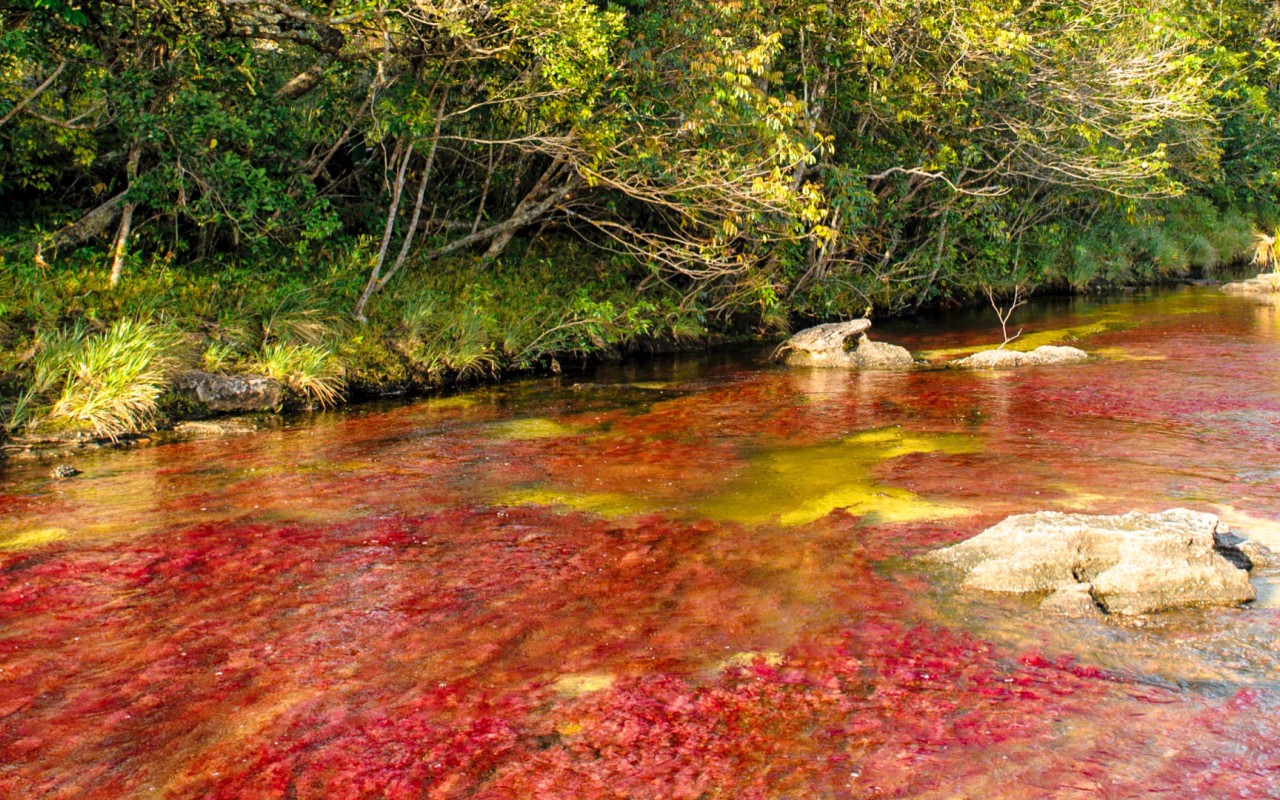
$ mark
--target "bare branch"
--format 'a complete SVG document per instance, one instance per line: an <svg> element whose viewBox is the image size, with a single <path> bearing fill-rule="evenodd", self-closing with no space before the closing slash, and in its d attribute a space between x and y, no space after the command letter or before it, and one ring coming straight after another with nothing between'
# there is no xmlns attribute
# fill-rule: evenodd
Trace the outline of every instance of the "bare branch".
<svg viewBox="0 0 1280 800"><path fill-rule="evenodd" d="M0 118L0 126L4 125L20 112L29 104L51 87L58 77L65 69L68 63L64 58L59 64L51 75L47 78L28 95L17 103L10 111Z"/></svg>

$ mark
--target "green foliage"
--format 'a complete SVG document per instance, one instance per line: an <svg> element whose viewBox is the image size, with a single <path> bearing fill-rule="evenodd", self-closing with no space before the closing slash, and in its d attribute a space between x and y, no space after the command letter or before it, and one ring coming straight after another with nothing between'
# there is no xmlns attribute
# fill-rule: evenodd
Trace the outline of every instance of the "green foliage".
<svg viewBox="0 0 1280 800"><path fill-rule="evenodd" d="M1209 274L1249 257L1255 229L1272 230L1280 219L1280 18L1253 0L1197 4L1181 0L1039 2L920 0L852 2L496 0L486 4L344 0L323 7L257 0L230 4L105 0L90 7L50 0L19 0L0 9L0 348L0 392L22 395L18 415L47 416L67 381L35 390L32 355L69 346L51 332L82 330L82 345L126 320L150 319L185 333L209 370L278 373L306 403L332 405L348 387L434 386L636 347L689 343L727 332L780 333L797 318L895 313L1047 284L1071 290Z"/></svg>
<svg viewBox="0 0 1280 800"><path fill-rule="evenodd" d="M125 319L96 334L80 324L37 335L29 385L9 417L9 430L47 425L67 427L110 438L144 429L153 422L158 400L176 363L173 353L179 342L172 330L153 323Z"/></svg>
<svg viewBox="0 0 1280 800"><path fill-rule="evenodd" d="M342 400L345 383L342 364L332 351L313 345L272 342L264 346L255 363L262 373L278 380L302 396L309 402L323 408L336 405Z"/></svg>

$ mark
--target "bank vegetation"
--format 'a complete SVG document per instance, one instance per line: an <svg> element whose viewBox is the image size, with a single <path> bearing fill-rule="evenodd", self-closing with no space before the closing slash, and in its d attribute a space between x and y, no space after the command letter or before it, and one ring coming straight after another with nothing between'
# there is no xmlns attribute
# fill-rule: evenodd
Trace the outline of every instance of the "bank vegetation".
<svg viewBox="0 0 1280 800"><path fill-rule="evenodd" d="M913 1L459 0L0 0L0 423L12 434L60 428L119 436L177 413L165 390L181 370L273 375L286 384L297 405L328 406L360 393L433 387L517 370L558 369L561 360L630 348L686 346L716 338L780 333L797 321L894 314L1041 287L1070 291L1215 274L1277 225L1277 19L1274 5L1250 0L1043 0Z"/></svg>

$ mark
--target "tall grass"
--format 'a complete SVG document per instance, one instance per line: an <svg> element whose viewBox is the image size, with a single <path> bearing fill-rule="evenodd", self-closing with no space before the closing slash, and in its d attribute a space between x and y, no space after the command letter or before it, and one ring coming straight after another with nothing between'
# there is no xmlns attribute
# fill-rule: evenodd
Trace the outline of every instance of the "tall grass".
<svg viewBox="0 0 1280 800"><path fill-rule="evenodd" d="M127 318L96 334L82 323L37 335L31 366L31 380L11 414L7 427L12 431L22 428L57 427L83 431L113 439L125 434L144 430L153 424L157 410L157 403L167 384L168 377L180 362L177 354L181 339L171 327Z"/></svg>
<svg viewBox="0 0 1280 800"><path fill-rule="evenodd" d="M284 384L307 400L309 405L315 405L323 408L335 406L342 401L345 384L344 368L341 362L331 350L312 344L293 344L274 342L266 345L254 363L262 372Z"/></svg>

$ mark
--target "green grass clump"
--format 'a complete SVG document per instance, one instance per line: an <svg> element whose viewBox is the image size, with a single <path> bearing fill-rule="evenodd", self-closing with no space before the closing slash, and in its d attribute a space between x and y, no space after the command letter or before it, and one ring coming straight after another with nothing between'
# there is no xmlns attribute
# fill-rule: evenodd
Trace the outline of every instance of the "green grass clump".
<svg viewBox="0 0 1280 800"><path fill-rule="evenodd" d="M296 344L275 342L265 345L255 363L260 371L284 384L307 400L308 404L323 408L335 406L343 400L345 381L343 365L332 350L311 344Z"/></svg>
<svg viewBox="0 0 1280 800"><path fill-rule="evenodd" d="M168 378L180 361L175 355L181 343L179 336L168 326L134 319L124 319L95 334L83 323L37 334L31 364L31 380L12 411L7 426L10 431L51 427L85 431L110 439L147 429L155 419L158 398L164 393Z"/></svg>

